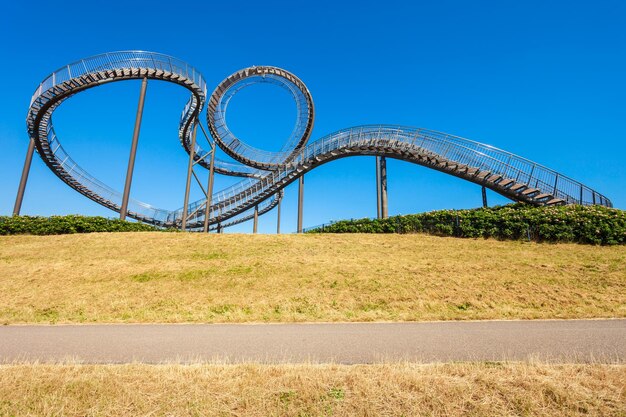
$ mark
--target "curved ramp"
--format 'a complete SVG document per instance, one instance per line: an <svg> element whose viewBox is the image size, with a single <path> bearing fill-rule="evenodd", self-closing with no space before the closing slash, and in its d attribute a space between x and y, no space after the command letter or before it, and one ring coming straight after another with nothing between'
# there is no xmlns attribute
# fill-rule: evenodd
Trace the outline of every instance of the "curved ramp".
<svg viewBox="0 0 626 417"><path fill-rule="evenodd" d="M486 187L510 199L535 205L594 204L613 206L608 198L575 180L539 164L491 146L443 133L411 127L388 125L359 126L339 131L307 144L313 126L314 112L313 101L305 85L295 75L275 67L253 67L236 72L220 84L209 100L207 119L211 133L219 146L239 163L216 161L215 171L223 174L247 177L238 183L213 194L209 223L213 225L232 219L232 224L247 220L245 212L262 203L261 213L271 210L277 202L277 194L286 186L315 167L339 158L361 155L380 155L407 161L446 173ZM190 154L192 126L197 123L206 99L206 84L201 74L189 64L163 54L139 51L108 53L81 60L55 71L39 85L32 98L27 118L28 132L39 154L51 170L72 188L105 207L119 212L122 194L92 176L78 165L63 149L52 122L52 113L65 100L76 93L112 82L144 78L174 83L188 89L190 97L182 113L179 125L179 139L184 149ZM270 153L249 147L230 132L226 125L225 113L228 102L238 90L255 82L272 82L290 91L296 101L299 116L292 134L280 153ZM137 220L163 227L177 227L181 224L182 210L165 210L131 199L128 215ZM188 205L187 225L191 228L200 227L204 222L206 199ZM207 151L196 145L194 158L200 166L208 168Z"/></svg>

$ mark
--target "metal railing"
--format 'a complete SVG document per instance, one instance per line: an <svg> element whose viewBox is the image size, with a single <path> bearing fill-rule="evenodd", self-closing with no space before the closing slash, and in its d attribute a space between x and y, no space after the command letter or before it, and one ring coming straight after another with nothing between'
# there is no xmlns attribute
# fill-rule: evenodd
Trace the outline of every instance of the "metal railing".
<svg viewBox="0 0 626 417"><path fill-rule="evenodd" d="M288 143L279 153L267 153L238 142L236 151L245 159L272 163L276 165L270 170L260 170L225 162L221 165L224 170L240 171L252 176L213 194L210 223L222 222L237 216L263 202L269 206L275 201L272 197L289 183L321 163L340 157L354 155L387 155L426 165L423 158L431 158L500 176L537 190L569 204L598 204L612 207L609 199L577 181L537 163L494 147L444 133L411 127L388 125L369 125L340 130L297 149L295 156L290 149L306 127L303 122L312 109L300 87L287 83L280 83L294 95L300 116ZM141 77L172 80L187 87L193 92L181 115L178 135L183 145L190 143L191 126L196 120L205 100L207 86L202 76L196 69L177 59L163 54L140 51L125 51L103 54L81 60L58 69L41 82L33 95L27 120L31 137L38 143L38 149L52 170L71 186L99 203L115 210L120 208L122 194L96 179L78 165L61 146L52 123L52 111L70 94L114 79L139 78L133 71L149 71ZM182 209L172 211L157 208L145 203L130 199L129 215L139 220L159 225L177 226L182 218ZM188 214L193 214L192 221L203 222L205 198L188 205ZM218 129L225 129L225 139L229 138L225 122L226 99L224 107L218 107ZM208 153L196 145L197 158L201 158ZM473 182L469 175L459 175Z"/></svg>
<svg viewBox="0 0 626 417"><path fill-rule="evenodd" d="M205 96L207 92L205 80L200 72L182 60L165 54L145 51L120 51L100 54L71 63L60 68L53 72L42 81L32 95L31 104L45 92L62 83L86 74L110 70L137 69L152 69L166 71L180 75L192 81L203 91Z"/></svg>
<svg viewBox="0 0 626 417"><path fill-rule="evenodd" d="M566 204L580 204L585 205L596 204L612 206L609 199L577 181L537 163L494 147L444 133L416 128L388 125L369 125L340 130L307 145L293 161L273 171L268 172L259 180L248 178L214 194L211 200L224 212L235 211L239 208L252 205L259 199L271 193L299 170L311 165L319 158L349 150L349 155L383 153L388 149L404 150L409 149L416 150L425 155L431 155L514 180L563 200ZM362 153L351 151L354 147L373 148Z"/></svg>
<svg viewBox="0 0 626 417"><path fill-rule="evenodd" d="M281 164L290 156L305 132L306 128L306 123L309 112L305 95L290 81L274 75L266 75L265 77L257 76L253 78L248 78L233 86L227 91L219 102L215 114L215 126L222 141L229 144L229 150L242 156L248 161L252 161L261 164ZM284 143L281 151L277 152L265 151L251 146L240 140L231 132L226 123L226 111L229 103L233 96L242 89L260 82L271 83L287 90L292 96L296 105L297 115L296 122L291 133L288 138Z"/></svg>
<svg viewBox="0 0 626 417"><path fill-rule="evenodd" d="M174 75L180 83L186 80L188 88L194 92L186 104L181 119L179 130L181 136L190 134L189 125L203 106L206 94L206 83L201 73L193 67L181 60L164 54L142 51L123 51L102 54L80 60L60 68L49 75L39 84L32 97L27 121L30 135L39 141L44 154L42 156L55 173L71 186L99 203L118 211L122 198L122 194L98 180L78 165L63 148L54 130L51 117L52 111L66 96L58 98L62 93L97 85L102 79L94 74L104 74L104 79L127 78L135 71L162 71L161 77ZM155 224L166 224L170 211L157 208L132 198L129 202L129 216ZM37 116L45 104L50 102L54 103L43 116L38 126L35 126Z"/></svg>

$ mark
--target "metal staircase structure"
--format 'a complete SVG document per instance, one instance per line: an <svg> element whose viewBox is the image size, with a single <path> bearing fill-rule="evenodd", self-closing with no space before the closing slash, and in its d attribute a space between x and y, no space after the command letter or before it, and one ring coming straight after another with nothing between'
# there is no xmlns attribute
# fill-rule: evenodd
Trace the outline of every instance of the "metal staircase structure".
<svg viewBox="0 0 626 417"><path fill-rule="evenodd" d="M447 134L419 128L389 125L359 126L338 131L309 143L314 121L314 107L311 95L302 81L287 71L273 67L252 67L237 72L227 78L215 89L208 102L206 116L210 134L220 148L237 162L215 161L214 169L216 173L245 177L241 182L212 194L209 224L213 226L235 224L252 218L245 213L256 206L261 214L271 210L277 203L282 189L315 167L339 158L361 155L385 156L425 166L486 187L512 200L536 205L597 204L612 207L608 198L577 181L544 166L508 152L480 143ZM38 153L52 171L72 188L101 205L119 212L123 195L95 178L79 166L64 149L54 129L52 116L57 107L74 94L112 82L136 79L156 80L174 83L188 90L191 95L181 115L178 132L180 143L197 165L209 169L209 152L197 145L191 150L193 126L198 123L207 97L206 84L200 72L185 62L163 54L139 51L128 51L103 54L77 61L54 72L40 84L33 95L27 117L28 134ZM296 103L298 117L293 131L280 152L267 152L251 147L231 132L226 124L226 109L231 98L241 89L258 82L269 82L284 88L291 93ZM140 221L163 227L180 227L184 208L189 229L197 229L203 226L207 201L206 197L178 210L165 210L131 199L128 208L128 216Z"/></svg>

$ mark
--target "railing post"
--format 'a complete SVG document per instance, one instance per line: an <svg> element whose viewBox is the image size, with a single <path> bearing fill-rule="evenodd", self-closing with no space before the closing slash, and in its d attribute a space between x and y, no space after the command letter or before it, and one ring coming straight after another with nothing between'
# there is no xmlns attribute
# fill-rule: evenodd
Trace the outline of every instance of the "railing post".
<svg viewBox="0 0 626 417"><path fill-rule="evenodd" d="M212 197L214 181L214 166L216 149L216 145L214 142L212 145L212 153L210 162L209 175L209 180L207 192L207 200L205 209L204 232L207 233L209 232L209 221L212 201Z"/></svg>
<svg viewBox="0 0 626 417"><path fill-rule="evenodd" d="M381 199L380 197L381 203L381 217L384 219L388 218L388 209L387 186L387 178L386 157L382 156L380 158L380 191Z"/></svg>
<svg viewBox="0 0 626 417"><path fill-rule="evenodd" d="M579 204L582 205L583 203L583 187L584 186L580 185L580 195Z"/></svg>
<svg viewBox="0 0 626 417"><path fill-rule="evenodd" d="M527 183L529 184L531 181L532 177L534 173L535 167L536 169L536 164L533 164L533 165L529 174L528 181ZM519 176L519 171L518 173L518 178Z"/></svg>
<svg viewBox="0 0 626 417"><path fill-rule="evenodd" d="M553 196L556 197L557 188L558 184L559 174L557 173L555 177L555 182L554 187Z"/></svg>
<svg viewBox="0 0 626 417"><path fill-rule="evenodd" d="M297 227L297 233L303 233L303 204L304 182L304 174L299 179L298 200L298 204Z"/></svg>
<svg viewBox="0 0 626 417"><path fill-rule="evenodd" d="M29 144L24 164L20 181L14 207L13 214L15 216L19 215L21 210L25 189L28 178L33 156L34 152L35 144L34 140L31 137Z"/></svg>
<svg viewBox="0 0 626 417"><path fill-rule="evenodd" d="M181 228L184 232L186 230L186 226L188 213L188 208L190 189L191 179L195 154L196 141L197 127L197 122L193 127L191 146L189 156L188 168L187 175L185 191L184 202L182 216L182 223Z"/></svg>
<svg viewBox="0 0 626 417"><path fill-rule="evenodd" d="M127 213L129 197L132 182L136 153L142 118L148 79L145 77L142 81L134 130L126 177L126 179L122 202L120 209L120 219L125 220Z"/></svg>

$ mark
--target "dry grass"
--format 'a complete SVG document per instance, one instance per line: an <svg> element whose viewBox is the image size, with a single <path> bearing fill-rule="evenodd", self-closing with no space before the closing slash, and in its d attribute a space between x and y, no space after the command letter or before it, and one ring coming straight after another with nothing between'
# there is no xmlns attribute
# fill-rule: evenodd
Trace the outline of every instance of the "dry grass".
<svg viewBox="0 0 626 417"><path fill-rule="evenodd" d="M626 317L626 247L603 247L569 244L543 244L447 238L419 235L211 235L156 232L51 236L9 236L0 238L0 323L71 322L254 322L492 319Z"/></svg>
<svg viewBox="0 0 626 417"><path fill-rule="evenodd" d="M557 365L480 363L438 365L394 364L349 366L329 365L156 365L0 365L0 415L31 416L175 416L418 416L482 416L505 415L568 416L585 415L626 416L626 365Z"/></svg>

